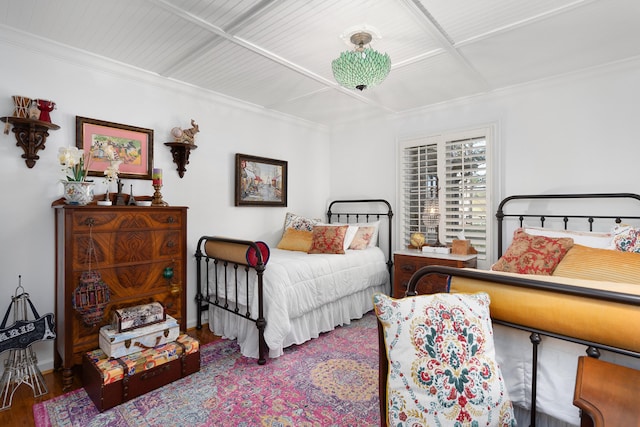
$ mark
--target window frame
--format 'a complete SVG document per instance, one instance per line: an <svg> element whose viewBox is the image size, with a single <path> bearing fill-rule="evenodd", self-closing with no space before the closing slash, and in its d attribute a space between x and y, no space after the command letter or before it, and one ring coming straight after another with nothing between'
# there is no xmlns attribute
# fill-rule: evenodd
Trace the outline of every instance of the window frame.
<svg viewBox="0 0 640 427"><path fill-rule="evenodd" d="M478 258L478 268L489 268L495 254L495 210L497 191L499 184L499 154L496 128L497 124L487 124L465 129L445 131L436 134L398 138L397 143L396 188L397 192L396 239L396 247L400 249L406 249L405 238L408 242L409 236L405 236L405 226L407 222L405 206L404 181L403 175L405 171L403 163L406 148L433 144L437 145L437 173L439 181L440 194L439 201L441 215L440 220L440 241L445 243L444 237L446 233L445 222L445 206L443 194L446 176L447 161L446 156L446 142L472 139L480 137L484 137L486 144L485 156L486 160L486 229L485 233L486 245L485 254L480 254Z"/></svg>

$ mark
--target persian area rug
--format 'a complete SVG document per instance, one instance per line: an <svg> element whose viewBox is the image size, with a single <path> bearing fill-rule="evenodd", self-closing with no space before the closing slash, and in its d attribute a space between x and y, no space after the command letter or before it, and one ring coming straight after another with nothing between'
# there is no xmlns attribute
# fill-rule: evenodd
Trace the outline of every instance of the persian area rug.
<svg viewBox="0 0 640 427"><path fill-rule="evenodd" d="M82 388L58 397L33 405L36 426L120 427L141 426L241 426L245 427L334 426L375 426L380 424L378 392L378 340L375 314L369 313L364 317L298 346L290 346L281 357L267 360L265 365L259 366L255 360L242 356L235 341L221 340L201 347L201 371L106 411L101 414Z"/></svg>

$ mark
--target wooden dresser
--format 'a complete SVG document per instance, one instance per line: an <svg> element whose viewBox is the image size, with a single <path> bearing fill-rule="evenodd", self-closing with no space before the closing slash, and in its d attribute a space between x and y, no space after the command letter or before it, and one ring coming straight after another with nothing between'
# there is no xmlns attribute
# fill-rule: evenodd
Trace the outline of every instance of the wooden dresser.
<svg viewBox="0 0 640 427"><path fill-rule="evenodd" d="M394 276L392 297L397 298L402 298L406 291L411 276L419 269L425 266L432 265L446 266L460 268L477 268L477 255L458 255L426 253L416 250L401 250L394 252ZM416 288L417 294L428 294L442 292L446 291L446 278L442 276L425 277L421 279Z"/></svg>
<svg viewBox="0 0 640 427"><path fill-rule="evenodd" d="M186 330L186 245L187 207L99 206L95 205L81 206L61 205L55 207L56 241L56 315L57 330L55 366L63 369L63 387L68 388L73 381L72 370L73 366L82 364L82 357L85 352L99 348L99 327L110 323L112 311L119 308L157 301L164 305L167 313L177 319L182 330ZM102 280L109 286L110 298L101 321L92 326L85 324L81 315L72 307L72 299L82 273L87 270L90 237L96 254L92 257L91 268L101 274ZM173 270L173 278L165 278L165 272Z"/></svg>

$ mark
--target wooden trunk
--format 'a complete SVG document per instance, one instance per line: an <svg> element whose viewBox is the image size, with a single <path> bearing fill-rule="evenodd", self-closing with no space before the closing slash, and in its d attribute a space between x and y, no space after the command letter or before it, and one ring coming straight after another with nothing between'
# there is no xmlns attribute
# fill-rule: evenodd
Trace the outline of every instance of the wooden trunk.
<svg viewBox="0 0 640 427"><path fill-rule="evenodd" d="M99 206L94 205L82 206L63 205L55 207L56 225L56 308L57 335L56 344L56 367L63 368L63 388L68 388L72 382L72 367L82 363L82 355L99 347L99 328L110 323L114 309L155 302L159 302L166 308L166 312L177 320L182 331L186 330L186 245L187 207ZM91 259L91 268L99 272L103 281L109 286L110 300L100 322L94 325L87 325L71 303L82 272L88 270L88 248L91 240L95 249L95 255ZM173 278L164 278L165 269L172 269Z"/></svg>
<svg viewBox="0 0 640 427"><path fill-rule="evenodd" d="M166 344L155 349L150 349L118 359L110 359L100 350L83 354L83 385L87 393L100 412L104 411L198 371L200 367L200 359L199 342L183 334L176 342ZM116 380L112 381L113 369L114 364L122 369L121 377ZM107 361L112 363L99 363ZM166 359L160 356L165 355Z"/></svg>

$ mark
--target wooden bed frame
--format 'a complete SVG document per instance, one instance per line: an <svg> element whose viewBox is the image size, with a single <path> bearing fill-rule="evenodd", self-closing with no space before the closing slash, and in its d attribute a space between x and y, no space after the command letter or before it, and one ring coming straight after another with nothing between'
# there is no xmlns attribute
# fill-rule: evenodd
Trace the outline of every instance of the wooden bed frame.
<svg viewBox="0 0 640 427"><path fill-rule="evenodd" d="M258 364L265 364L267 355L269 350L264 337L264 333L267 323L264 317L263 277L266 266L260 254L259 248L255 242L214 236L204 236L199 239L195 255L197 266L197 289L195 298L197 307L197 330L202 328L202 313L208 310L209 306L214 306L245 319L255 323L258 330L259 340L259 351ZM388 242L386 242L386 262L390 277L393 268L392 233L392 222L393 214L390 203L382 199L360 199L356 200L337 200L330 203L326 214L328 223L358 223L379 221L386 217L386 221L381 221L379 234L386 230L382 224L386 224ZM214 259L205 253L204 248L207 242L219 242L227 244L244 245L253 249L257 255L257 262L253 265L219 257ZM250 313L250 293L249 278L252 271L257 277L257 283L258 313ZM225 283L219 283L216 279L214 288L210 290L210 267L212 263L214 270L224 269ZM226 295L233 294L237 295L242 286L247 299L240 304L235 297L235 303L230 304L227 300ZM242 269L247 272L245 281L240 281L237 274L237 269ZM240 310L240 305L247 307L244 311Z"/></svg>
<svg viewBox="0 0 640 427"><path fill-rule="evenodd" d="M407 289L406 296L416 296L416 286L422 277L433 274L448 276L450 278L454 276L482 280L489 280L495 283L578 296L600 300L605 300L640 307L640 296L608 291L582 288L532 279L524 277L498 276L486 271L437 266L428 266L420 269L411 277ZM499 205L496 215L498 223L498 257L502 256L502 249L505 242L506 219L514 219L518 221L518 226L523 228L524 218L537 218L543 228L548 218L560 218L566 230L570 220L586 220L591 231L594 221L604 219L620 224L625 220L640 220L640 216L618 215L555 214L524 212L504 212L508 203L517 200L564 200L575 199L598 200L623 199L640 201L640 195L631 193L594 193L588 194L515 195L505 198ZM544 336L550 337L585 345L587 356L598 358L601 350L606 350L640 359L640 353L599 343L537 329L494 319L495 323L530 332L530 340L532 344L531 425L536 426L536 395L538 352L538 346ZM386 383L388 372L388 361L384 350L385 346L382 325L378 322L380 353L380 399L381 425L386 426Z"/></svg>

